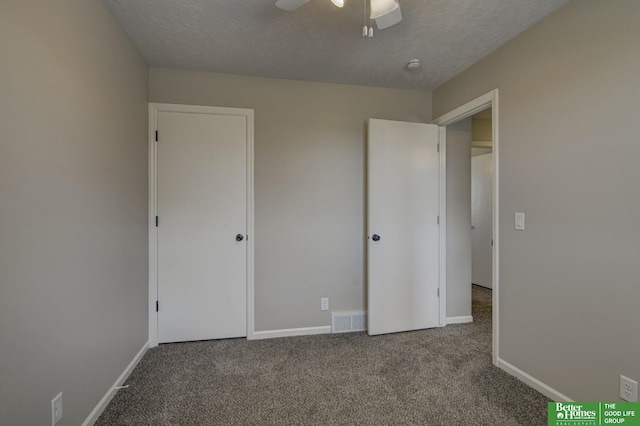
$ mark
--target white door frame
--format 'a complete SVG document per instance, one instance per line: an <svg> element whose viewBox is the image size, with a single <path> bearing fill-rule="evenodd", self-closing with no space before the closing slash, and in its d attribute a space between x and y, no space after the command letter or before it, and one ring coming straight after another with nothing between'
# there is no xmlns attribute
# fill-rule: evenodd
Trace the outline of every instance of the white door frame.
<svg viewBox="0 0 640 426"><path fill-rule="evenodd" d="M156 226L157 206L157 147L156 143L157 117L159 112L178 112L185 113L231 115L246 117L247 123L247 229L247 321L247 339L253 339L255 331L254 316L254 184L253 176L254 172L254 113L252 109L229 108L153 103L149 103L149 206L148 210L149 252L149 296L148 300L149 336L149 347L158 347L158 319L156 309L156 304L158 293L158 254L157 250L158 230Z"/></svg>
<svg viewBox="0 0 640 426"><path fill-rule="evenodd" d="M493 142L492 155L494 170L492 187L493 191L492 225L493 245L492 255L493 259L492 286L492 363L497 366L499 357L499 130L499 90L495 89L435 119L433 123L443 127L441 131L441 202L442 216L441 223L445 232L441 232L441 270L446 270L446 127L467 118L485 109L492 108L492 134ZM446 312L446 299L440 303L443 304Z"/></svg>

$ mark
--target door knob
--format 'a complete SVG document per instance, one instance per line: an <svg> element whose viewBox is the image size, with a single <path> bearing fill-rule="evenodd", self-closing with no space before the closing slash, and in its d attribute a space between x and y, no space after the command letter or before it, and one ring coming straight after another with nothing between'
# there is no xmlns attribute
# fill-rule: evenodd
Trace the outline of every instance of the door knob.
<svg viewBox="0 0 640 426"><path fill-rule="evenodd" d="M382 238L377 234L375 234L372 236L372 240L377 242L378 241Z"/></svg>
<svg viewBox="0 0 640 426"><path fill-rule="evenodd" d="M242 234L237 234L236 237L236 241L241 242L239 241L243 241L244 237Z"/></svg>

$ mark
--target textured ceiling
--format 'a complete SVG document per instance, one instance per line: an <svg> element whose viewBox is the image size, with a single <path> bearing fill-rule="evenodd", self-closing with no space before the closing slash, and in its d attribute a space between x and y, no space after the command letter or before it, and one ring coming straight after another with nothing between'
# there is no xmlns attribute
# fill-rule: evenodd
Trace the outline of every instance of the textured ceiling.
<svg viewBox="0 0 640 426"><path fill-rule="evenodd" d="M374 39L363 38L361 34L363 23L363 0L347 0L344 9L338 9L328 0L313 0L296 11L288 12L276 8L273 0L104 0L150 65L160 67L303 80L427 90L433 90L564 4L569 0L400 0L403 16L403 22L388 29L376 31ZM404 67L412 57L422 60L422 69L410 72Z"/></svg>

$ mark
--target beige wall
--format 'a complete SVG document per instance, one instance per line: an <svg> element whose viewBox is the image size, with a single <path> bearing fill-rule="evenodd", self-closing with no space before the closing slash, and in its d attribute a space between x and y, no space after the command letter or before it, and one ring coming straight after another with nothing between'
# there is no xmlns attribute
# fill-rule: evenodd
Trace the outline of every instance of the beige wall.
<svg viewBox="0 0 640 426"><path fill-rule="evenodd" d="M202 73L152 68L150 72L150 101L154 102L250 108L255 109L255 314L257 331L330 325L330 314L320 310L320 297L329 297L331 310L364 310L366 298L364 281L365 131L367 118L374 118L423 122L431 120L431 93L422 92Z"/></svg>
<svg viewBox="0 0 640 426"><path fill-rule="evenodd" d="M492 142L492 124L491 119L472 118L472 141Z"/></svg>
<svg viewBox="0 0 640 426"><path fill-rule="evenodd" d="M640 210L640 151L638 119L640 108L640 25L640 3L636 0L583 0L571 2L433 93L435 117L495 88L500 90L500 336L500 357L576 401L618 401L619 373L640 381L640 328L637 321L640 299L640 228L637 215ZM526 212L526 232L513 231L513 212Z"/></svg>
<svg viewBox="0 0 640 426"><path fill-rule="evenodd" d="M59 425L80 425L147 340L147 98L148 76L147 67L101 1L6 0L0 4L0 409L0 425L51 425L51 398L63 391L64 417Z"/></svg>
<svg viewBox="0 0 640 426"><path fill-rule="evenodd" d="M471 117L446 128L446 204L447 270L447 301L447 318L471 316L471 275L472 271L471 244L471 144L472 132Z"/></svg>

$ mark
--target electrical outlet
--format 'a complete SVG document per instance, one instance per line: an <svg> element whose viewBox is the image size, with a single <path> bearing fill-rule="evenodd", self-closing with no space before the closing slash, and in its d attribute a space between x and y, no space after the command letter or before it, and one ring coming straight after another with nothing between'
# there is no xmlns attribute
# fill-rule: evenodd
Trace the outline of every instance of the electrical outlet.
<svg viewBox="0 0 640 426"><path fill-rule="evenodd" d="M62 393L61 391L51 402L52 416L52 425L55 426L55 425L63 416Z"/></svg>
<svg viewBox="0 0 640 426"><path fill-rule="evenodd" d="M631 402L638 402L638 382L635 381L622 375L620 377L620 398L626 401Z"/></svg>
<svg viewBox="0 0 640 426"><path fill-rule="evenodd" d="M329 298L321 298L321 310L324 311L328 311L329 309Z"/></svg>

